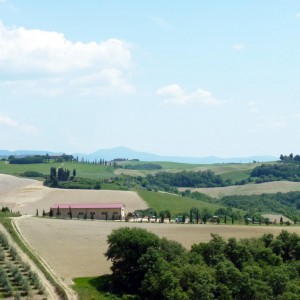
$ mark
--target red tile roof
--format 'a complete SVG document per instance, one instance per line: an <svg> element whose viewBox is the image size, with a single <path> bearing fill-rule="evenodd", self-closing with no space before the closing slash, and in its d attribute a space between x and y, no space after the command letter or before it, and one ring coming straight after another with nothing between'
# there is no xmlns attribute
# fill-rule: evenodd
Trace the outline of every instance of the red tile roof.
<svg viewBox="0 0 300 300"><path fill-rule="evenodd" d="M75 208L82 209L107 209L111 208L113 209L118 208L122 208L126 206L124 204L116 203L106 203L108 204L102 203L94 204L56 204L51 207L53 209L57 209L58 207L63 209L66 208L70 208L77 209Z"/></svg>

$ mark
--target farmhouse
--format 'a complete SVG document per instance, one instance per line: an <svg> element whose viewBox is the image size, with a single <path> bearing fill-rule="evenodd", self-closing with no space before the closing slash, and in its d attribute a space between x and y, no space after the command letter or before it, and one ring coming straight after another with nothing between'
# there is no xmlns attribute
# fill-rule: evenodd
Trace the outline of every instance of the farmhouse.
<svg viewBox="0 0 300 300"><path fill-rule="evenodd" d="M53 217L70 218L87 219L110 220L124 220L125 216L125 205L118 203L112 203L106 204L100 203L102 204L56 204L51 207L49 211L52 211Z"/></svg>

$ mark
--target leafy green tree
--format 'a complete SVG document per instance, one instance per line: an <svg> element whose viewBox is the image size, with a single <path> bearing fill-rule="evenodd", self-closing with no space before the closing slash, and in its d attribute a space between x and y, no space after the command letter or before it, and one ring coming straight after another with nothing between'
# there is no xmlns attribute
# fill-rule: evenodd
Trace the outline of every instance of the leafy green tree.
<svg viewBox="0 0 300 300"><path fill-rule="evenodd" d="M165 212L164 211L160 211L159 214L161 224L162 223L164 223L165 216Z"/></svg>
<svg viewBox="0 0 300 300"><path fill-rule="evenodd" d="M247 246L239 242L234 238L230 238L228 241L224 251L226 255L227 258L240 270L242 269L243 265L250 262L253 258L251 253L248 249Z"/></svg>
<svg viewBox="0 0 300 300"><path fill-rule="evenodd" d="M197 221L195 222L199 222L199 209L194 207L193 206L190 210L190 223L193 223L195 219Z"/></svg>
<svg viewBox="0 0 300 300"><path fill-rule="evenodd" d="M180 280L179 282L182 289L186 294L189 299L199 299L208 300L215 299L214 295L216 287L216 283L214 275L213 269L203 265L199 266L200 265L195 265L185 264L180 270Z"/></svg>
<svg viewBox="0 0 300 300"><path fill-rule="evenodd" d="M281 267L276 267L268 268L265 273L266 279L273 292L274 296L276 296L282 294L286 289L289 280L288 271L286 267L280 266Z"/></svg>
<svg viewBox="0 0 300 300"><path fill-rule="evenodd" d="M215 265L221 261L225 261L225 255L226 243L219 235L215 234L211 234L212 238L208 243L204 243L196 244L192 245L191 250L192 253L196 253L202 255L205 262L209 265Z"/></svg>
<svg viewBox="0 0 300 300"><path fill-rule="evenodd" d="M139 228L129 228L125 227L113 231L107 238L108 246L107 252L105 253L106 257L112 261L112 279L114 288L131 293L136 292L140 287L145 273L141 269L138 261L147 251L151 247L157 248L159 244L159 238L154 234Z"/></svg>
<svg viewBox="0 0 300 300"><path fill-rule="evenodd" d="M186 294L182 291L179 280L178 273L179 269L170 266L163 258L159 258L156 265L156 268L146 273L140 289L142 295L144 299L154 300L158 299L179 300L187 300L189 299Z"/></svg>
<svg viewBox="0 0 300 300"><path fill-rule="evenodd" d="M218 263L215 268L216 272L216 277L217 285L224 285L228 288L233 299L240 299L240 293L243 280L243 277L241 272L235 267L233 263L228 260L224 260L224 261Z"/></svg>

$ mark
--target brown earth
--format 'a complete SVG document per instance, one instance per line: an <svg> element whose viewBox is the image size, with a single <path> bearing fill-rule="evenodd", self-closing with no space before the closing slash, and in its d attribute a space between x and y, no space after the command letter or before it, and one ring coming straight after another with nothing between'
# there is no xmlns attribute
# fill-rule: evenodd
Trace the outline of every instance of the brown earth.
<svg viewBox="0 0 300 300"><path fill-rule="evenodd" d="M300 234L300 227L260 226L216 225L169 224L149 223L135 223L75 220L48 219L31 217L32 218L25 218L17 219L17 225L22 234L32 247L66 283L70 283L72 278L90 276L95 276L105 274L110 272L110 262L106 260L104 254L107 249L106 238L115 229L126 226L144 228L162 237L177 241L183 244L186 248L190 248L193 243L206 242L211 239L211 233L215 233L220 235L226 239L230 237L243 238L257 237L267 233L279 234L283 228L289 231Z"/></svg>
<svg viewBox="0 0 300 300"><path fill-rule="evenodd" d="M0 206L7 206L15 211L19 211L23 214L35 215L37 208L40 215L42 214L42 211L48 212L50 207L51 206L58 203L64 204L87 203L124 203L126 212L147 208L147 204L139 197L137 193L128 191L89 190L74 190L56 189L45 187L41 182L29 179L18 178L13 176L0 174Z"/></svg>

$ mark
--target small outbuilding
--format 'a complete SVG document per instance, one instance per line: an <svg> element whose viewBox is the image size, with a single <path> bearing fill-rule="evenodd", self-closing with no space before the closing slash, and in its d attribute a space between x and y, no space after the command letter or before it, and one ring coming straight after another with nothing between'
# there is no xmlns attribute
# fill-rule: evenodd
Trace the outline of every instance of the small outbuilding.
<svg viewBox="0 0 300 300"><path fill-rule="evenodd" d="M125 216L125 205L118 203L109 203L105 204L101 203L102 204L57 204L53 205L50 209L52 212L53 217L68 218L88 219L109 220L124 220Z"/></svg>

